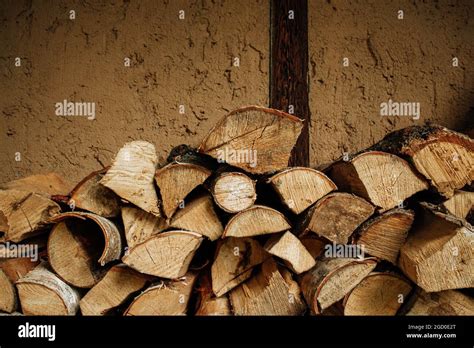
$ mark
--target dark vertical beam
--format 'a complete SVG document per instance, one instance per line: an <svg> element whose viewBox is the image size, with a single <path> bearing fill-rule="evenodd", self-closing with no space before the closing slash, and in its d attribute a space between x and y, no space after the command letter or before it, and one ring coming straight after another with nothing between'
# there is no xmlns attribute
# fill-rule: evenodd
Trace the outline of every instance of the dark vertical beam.
<svg viewBox="0 0 474 348"><path fill-rule="evenodd" d="M292 153L289 165L294 166L309 166L309 131L310 115L308 97L308 7L307 0L271 0L271 47L270 78L270 106L288 113L290 104L294 106L294 114L305 121L302 133ZM294 12L294 18L290 20L290 11Z"/></svg>

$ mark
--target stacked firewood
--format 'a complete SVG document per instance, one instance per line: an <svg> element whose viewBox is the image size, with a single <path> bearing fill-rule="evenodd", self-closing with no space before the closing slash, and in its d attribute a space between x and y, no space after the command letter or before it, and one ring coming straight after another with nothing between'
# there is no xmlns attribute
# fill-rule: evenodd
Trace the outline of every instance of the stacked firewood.
<svg viewBox="0 0 474 348"><path fill-rule="evenodd" d="M29 315L340 315L474 315L474 241L473 214L474 142L470 137L439 126L414 126L391 133L372 147L357 154L345 154L340 160L321 168L287 167L291 152L301 132L302 122L297 117L275 110L258 107L245 107L230 113L213 128L197 149L182 145L173 149L165 163L159 163L154 146L147 141L132 141L121 148L110 166L87 176L71 190L57 174L36 175L0 185L0 228L3 246L0 264L0 312ZM7 255L14 246L19 251L33 246L39 257Z"/></svg>

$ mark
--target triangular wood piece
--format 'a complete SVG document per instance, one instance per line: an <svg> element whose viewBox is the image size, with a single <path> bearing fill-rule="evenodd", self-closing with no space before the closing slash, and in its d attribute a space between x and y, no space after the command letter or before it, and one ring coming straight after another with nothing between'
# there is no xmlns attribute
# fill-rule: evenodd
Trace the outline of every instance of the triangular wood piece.
<svg viewBox="0 0 474 348"><path fill-rule="evenodd" d="M195 232L181 231L180 230L164 232L154 236L128 250L122 260L126 264L132 268L142 273L169 279L176 279L185 275L187 271L194 254L199 247L203 239L201 235Z"/></svg>
<svg viewBox="0 0 474 348"><path fill-rule="evenodd" d="M45 316L64 315L75 315L79 307L80 296L76 289L72 288L53 273L47 268L46 264L40 264L25 276L18 280L16 284L23 314L28 315L41 315Z"/></svg>
<svg viewBox="0 0 474 348"><path fill-rule="evenodd" d="M365 200L357 196L351 194L340 192L335 192L327 195L321 199L307 211L300 226L301 232L311 231L335 243L346 244L349 238L356 228L370 217L375 212L375 207Z"/></svg>
<svg viewBox="0 0 474 348"><path fill-rule="evenodd" d="M236 286L250 277L251 273L253 267L265 261L269 256L256 240L248 238L233 238L231 237L219 242L216 253L216 256L211 268L212 280L212 286L214 294L219 297L223 295Z"/></svg>
<svg viewBox="0 0 474 348"><path fill-rule="evenodd" d="M114 191L117 195L129 202L150 213L158 216L160 215L159 204L154 184L154 178L155 170L158 161L154 145L145 141L135 141L125 144L119 151L112 165L100 182L103 185Z"/></svg>
<svg viewBox="0 0 474 348"><path fill-rule="evenodd" d="M272 236L267 242L264 247L267 252L284 260L285 263L294 273L299 274L309 270L314 266L316 262L309 252L297 237L291 232L287 231L280 236Z"/></svg>
<svg viewBox="0 0 474 348"><path fill-rule="evenodd" d="M320 314L326 309L341 299L366 277L375 268L376 264L375 259L332 258L326 258L318 261L315 267L303 275L300 282L300 285L306 301L314 314Z"/></svg>
<svg viewBox="0 0 474 348"><path fill-rule="evenodd" d="M291 227L285 216L277 210L261 205L255 205L250 208L240 212L231 218L227 224L222 237L248 237L281 232L290 229Z"/></svg>
<svg viewBox="0 0 474 348"><path fill-rule="evenodd" d="M197 275L193 272L189 272L179 280L160 282L162 283L150 287L134 299L124 314L128 316L149 315L160 316L183 315L187 314L188 305L190 297Z"/></svg>
<svg viewBox="0 0 474 348"><path fill-rule="evenodd" d="M19 242L38 233L48 224L50 219L60 213L60 208L58 204L43 195L26 191L12 190L0 190L0 231L5 233L3 239L7 241Z"/></svg>
<svg viewBox="0 0 474 348"><path fill-rule="evenodd" d="M442 203L442 206L451 214L457 217L462 219L466 219L470 215L474 209L474 192L464 191L456 191L453 196L449 199Z"/></svg>
<svg viewBox="0 0 474 348"><path fill-rule="evenodd" d="M3 184L0 185L0 189L5 190L13 189L15 190L26 191L44 195L50 197L56 195L67 195L70 189L70 185L57 173L48 173L46 174L41 174L33 175Z"/></svg>
<svg viewBox="0 0 474 348"><path fill-rule="evenodd" d="M390 262L396 264L400 249L404 243L415 217L414 212L410 210L395 208L373 218L362 225L358 230L355 238L358 244L363 246L365 252L371 255Z"/></svg>
<svg viewBox="0 0 474 348"><path fill-rule="evenodd" d="M120 199L113 191L99 183L106 172L106 168L92 173L77 184L70 194L70 198L67 204L71 207L82 209L106 217L116 217L120 212Z"/></svg>
<svg viewBox="0 0 474 348"><path fill-rule="evenodd" d="M171 163L156 171L155 178L157 184L160 190L164 214L168 218L170 218L182 203L187 195L195 188L203 183L211 175L211 171L205 167L191 163L178 163Z"/></svg>
<svg viewBox="0 0 474 348"><path fill-rule="evenodd" d="M232 315L232 313L229 299L227 295L225 295L218 297L214 296L212 288L212 281L210 272L206 272L200 277L197 289L198 291L198 300L196 308L197 308L195 315L198 316L225 316Z"/></svg>
<svg viewBox="0 0 474 348"><path fill-rule="evenodd" d="M344 299L344 315L369 316L392 316L396 315L401 306L406 300L412 289L410 282L404 278L396 274L385 272L374 272L365 277Z"/></svg>
<svg viewBox="0 0 474 348"><path fill-rule="evenodd" d="M262 173L280 170L287 167L291 152L303 128L303 121L297 117L277 110L254 106L250 106L233 111L220 120L217 124L209 133L199 147L199 151L229 164L243 169L251 173Z"/></svg>
<svg viewBox="0 0 474 348"><path fill-rule="evenodd" d="M257 316L260 315L299 315L303 313L305 309L304 303L300 295L300 290L297 283L293 281L289 272L283 269L278 269L277 265L274 260L270 258L262 264L260 272L257 275L230 292L230 299L235 315Z"/></svg>
<svg viewBox="0 0 474 348"><path fill-rule="evenodd" d="M433 293L428 293L420 289L417 290L412 306L406 315L427 316L474 316L474 299L458 291L453 290L449 290Z"/></svg>
<svg viewBox="0 0 474 348"><path fill-rule="evenodd" d="M133 206L124 206L121 210L127 244L129 248L133 247L151 237L152 235L157 234L169 227L164 218L156 216Z"/></svg>
<svg viewBox="0 0 474 348"><path fill-rule="evenodd" d="M314 169L303 167L294 167L282 171L269 178L268 181L273 187L280 197L283 203L295 214L299 214L328 193L337 189L336 185L323 173Z"/></svg>
<svg viewBox="0 0 474 348"><path fill-rule="evenodd" d="M427 292L432 292L453 289L474 287L474 250L473 246L474 236L474 228L464 220L459 219L453 216L436 211L436 207L430 204L424 203L422 211L415 222L406 242L401 249L398 263L403 272L413 281Z"/></svg>
<svg viewBox="0 0 474 348"><path fill-rule="evenodd" d="M111 310L121 305L134 293L142 289L151 279L151 277L139 273L123 265L118 265L112 267L107 273L102 280L98 283L81 299L80 303L81 313L84 315L104 315Z"/></svg>
<svg viewBox="0 0 474 348"><path fill-rule="evenodd" d="M455 132L439 125L428 125L424 126L413 126L402 129L389 134L381 141L372 148L393 153L407 157L414 165L417 170L430 181L433 186L442 194L450 198L456 189L460 189L474 180L474 140L463 134Z"/></svg>
<svg viewBox="0 0 474 348"><path fill-rule="evenodd" d="M367 199L383 211L399 206L409 197L418 192L428 188L427 182L418 174L414 170L407 161L397 156L388 153L377 151L370 151L357 155L348 161L340 161L331 166L329 173L331 178L341 190L351 192Z"/></svg>
<svg viewBox="0 0 474 348"><path fill-rule="evenodd" d="M212 197L208 194L200 196L185 204L184 208L177 211L174 215L171 221L171 227L197 232L213 241L221 237L224 229L214 209Z"/></svg>

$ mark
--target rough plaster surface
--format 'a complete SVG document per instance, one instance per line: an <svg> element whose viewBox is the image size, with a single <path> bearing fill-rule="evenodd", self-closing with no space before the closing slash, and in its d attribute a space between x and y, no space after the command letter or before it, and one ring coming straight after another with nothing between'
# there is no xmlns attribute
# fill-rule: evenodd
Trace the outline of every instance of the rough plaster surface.
<svg viewBox="0 0 474 348"><path fill-rule="evenodd" d="M0 182L36 173L56 171L64 175L72 182L76 182L90 172L110 163L116 152L125 142L138 139L150 141L156 145L158 156L163 159L174 145L186 143L196 146L214 124L230 110L248 104L268 105L268 78L269 12L268 1L188 1L184 0L160 1L25 1L9 0L0 2L0 148ZM96 102L96 120L88 120L84 117L56 117L54 104L63 100ZM22 57L22 67L14 67L14 57ZM130 57L132 67L124 67L124 57ZM76 10L76 20L69 20L70 9ZM240 67L233 66L233 57L240 57ZM185 20L180 20L178 16L180 10L185 10ZM21 152L21 161L15 162L15 152ZM185 105L185 114L178 113L180 104Z"/></svg>
<svg viewBox="0 0 474 348"><path fill-rule="evenodd" d="M0 3L0 182L35 173L58 171L73 182L109 163L118 149L127 141L141 139L155 143L159 158L164 159L171 147L183 143L197 145L219 118L229 110L248 104L268 105L269 27L269 1L240 0L212 1L162 0L128 1L25 1L7 0ZM312 114L311 137L311 161L314 166L339 158L343 151L357 151L377 141L391 130L431 120L455 129L462 129L474 117L472 108L474 97L473 75L474 47L473 2L469 0L455 1L309 0L310 109ZM55 116L54 104L65 99L72 101L92 101L97 103L97 120ZM380 103L389 100L421 102L421 117L418 121L397 117L382 118L379 114ZM452 56L459 56L459 68L452 67ZM125 56L131 58L132 66L126 69L123 64ZM22 57L22 67L14 67L14 57ZM234 56L240 57L240 67L231 66ZM76 20L68 19L70 9L76 10ZM178 10L185 10L185 20L178 20ZM349 67L342 67L342 57L349 57ZM404 20L397 19L398 9L404 10ZM185 115L178 114L179 104L185 105ZM21 152L21 161L15 162L15 152Z"/></svg>
<svg viewBox="0 0 474 348"><path fill-rule="evenodd" d="M463 129L474 117L474 2L470 0L454 1L443 1L319 0L309 0L310 109L312 114L311 141L311 160L314 165L320 165L340 157L344 151L358 151L381 139L387 132L414 124L423 124L429 120L454 129ZM421 117L418 121L405 117L380 117L380 103L385 102L390 98L397 102L421 102ZM459 57L459 68L452 67L452 57ZM404 19L400 21L397 17L399 9L404 10ZM349 58L349 67L343 67L343 57Z"/></svg>

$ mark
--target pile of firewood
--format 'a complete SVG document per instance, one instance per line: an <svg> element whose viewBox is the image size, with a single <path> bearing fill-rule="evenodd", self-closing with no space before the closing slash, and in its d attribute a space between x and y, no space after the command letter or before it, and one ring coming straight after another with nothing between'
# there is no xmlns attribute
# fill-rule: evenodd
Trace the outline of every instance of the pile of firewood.
<svg viewBox="0 0 474 348"><path fill-rule="evenodd" d="M284 315L320 314L327 315L474 315L474 243L473 214L474 142L470 137L439 126L413 126L387 135L381 142L357 154L346 154L339 160L323 168L287 167L291 152L301 132L302 122L296 117L276 110L249 106L230 113L215 126L197 149L182 145L173 149L165 163L159 163L154 146L146 141L132 141L121 148L110 166L87 176L71 190L57 174L29 176L0 186L0 227L2 242L0 266L0 312L30 315ZM38 250L36 257L22 255L27 250ZM9 255L12 250L20 251L16 257Z"/></svg>

